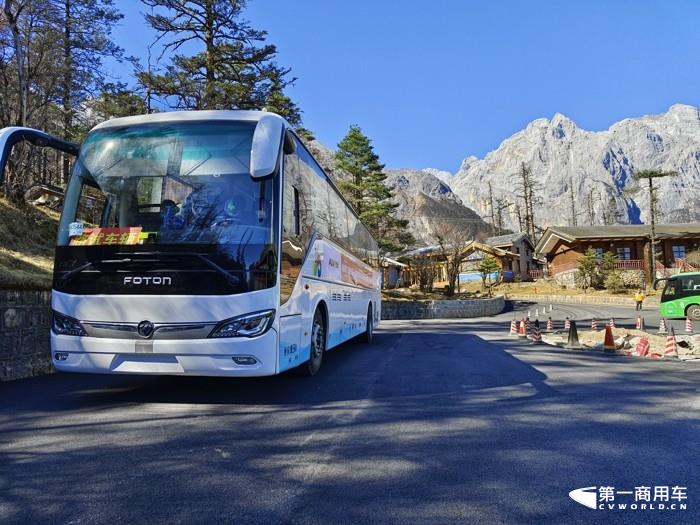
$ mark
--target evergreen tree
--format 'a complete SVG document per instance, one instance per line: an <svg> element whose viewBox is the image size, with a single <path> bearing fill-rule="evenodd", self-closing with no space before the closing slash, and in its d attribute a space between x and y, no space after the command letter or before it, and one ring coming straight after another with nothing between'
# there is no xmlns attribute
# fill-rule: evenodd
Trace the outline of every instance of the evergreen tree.
<svg viewBox="0 0 700 525"><path fill-rule="evenodd" d="M158 34L158 41L164 42L162 57L165 53L174 54L163 72L137 71L137 78L149 93L162 98L172 107L183 109L267 109L279 113L296 126L301 125L301 111L283 91L294 79L287 78L289 71L275 63L276 47L266 42L267 33L253 28L242 16L247 0L141 0L153 10L146 17L147 22ZM202 50L190 56L177 53L183 45L196 43Z"/></svg>
<svg viewBox="0 0 700 525"><path fill-rule="evenodd" d="M51 0L49 4L53 7L55 23L54 31L59 35L58 39L61 62L58 78L58 86L57 101L61 108L62 138L75 142L83 137L78 136L77 129L81 124L82 106L86 101L99 95L106 83L106 75L102 67L102 60L107 57L121 59L123 50L110 39L112 27L124 17L114 6L113 0ZM70 168L70 158L66 155L63 160L63 180L67 181Z"/></svg>
<svg viewBox="0 0 700 525"><path fill-rule="evenodd" d="M578 259L577 266L576 281L578 286L584 289L584 291L595 285L599 279L598 265L599 267L598 256L595 250L589 249Z"/></svg>
<svg viewBox="0 0 700 525"><path fill-rule="evenodd" d="M368 137L363 134L359 126L353 125L339 144L334 160L336 169L348 173L350 178L339 182L340 188L358 213L361 219L368 227L383 250L392 251L400 249L406 244L413 242L413 237L406 230L409 221L397 219L395 215L396 204L392 203L393 191L385 184L384 166L375 152Z"/></svg>

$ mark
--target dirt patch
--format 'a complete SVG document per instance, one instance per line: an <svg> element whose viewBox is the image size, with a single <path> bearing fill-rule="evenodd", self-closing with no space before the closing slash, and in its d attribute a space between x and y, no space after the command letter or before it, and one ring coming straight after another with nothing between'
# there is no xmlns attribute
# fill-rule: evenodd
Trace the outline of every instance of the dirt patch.
<svg viewBox="0 0 700 525"><path fill-rule="evenodd" d="M634 356L634 351L641 338L646 338L649 342L649 354L665 355L667 336L634 329L614 328L612 332L616 348L615 353L622 355L628 355L631 350ZM678 358L683 361L688 360L700 359L700 334L694 335L676 335L676 343ZM602 329L597 331L583 330L578 332L579 341L584 349L603 351L603 347L606 330ZM543 341L547 344L562 347L569 339L566 331L542 334Z"/></svg>

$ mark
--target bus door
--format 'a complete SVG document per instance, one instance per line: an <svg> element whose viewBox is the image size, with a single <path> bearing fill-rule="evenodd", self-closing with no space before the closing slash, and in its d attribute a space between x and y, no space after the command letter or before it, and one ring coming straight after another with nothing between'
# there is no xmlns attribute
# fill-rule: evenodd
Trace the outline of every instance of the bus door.
<svg viewBox="0 0 700 525"><path fill-rule="evenodd" d="M667 317L676 317L684 315L680 307L679 280L675 278L671 278L666 280L664 288L661 295L660 304L661 315Z"/></svg>

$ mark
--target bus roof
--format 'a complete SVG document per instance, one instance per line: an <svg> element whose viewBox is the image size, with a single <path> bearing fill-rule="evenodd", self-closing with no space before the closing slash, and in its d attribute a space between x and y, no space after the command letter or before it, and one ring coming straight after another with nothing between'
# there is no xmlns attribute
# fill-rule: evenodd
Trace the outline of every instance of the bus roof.
<svg viewBox="0 0 700 525"><path fill-rule="evenodd" d="M103 122L94 127L93 130L123 126L156 123L197 121L216 120L229 120L255 122L259 121L264 115L270 115L283 121L287 129L292 127L287 121L277 114L264 111L240 110L192 110L190 111L181 111L163 112L117 118L111 119Z"/></svg>
<svg viewBox="0 0 700 525"><path fill-rule="evenodd" d="M689 276L699 276L700 278L700 271L696 272L685 272L674 275L669 277L668 279L672 279Z"/></svg>

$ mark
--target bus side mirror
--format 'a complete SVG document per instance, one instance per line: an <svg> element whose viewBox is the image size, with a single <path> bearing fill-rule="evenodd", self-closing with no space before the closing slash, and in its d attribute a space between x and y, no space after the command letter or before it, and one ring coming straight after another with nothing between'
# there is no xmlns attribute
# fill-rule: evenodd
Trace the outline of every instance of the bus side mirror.
<svg viewBox="0 0 700 525"><path fill-rule="evenodd" d="M39 130L23 127L7 127L0 129L0 185L4 180L5 168L11 152L14 145L22 141L26 141L36 146L43 147L50 147L74 156L78 155L80 147L78 144L72 143L58 138Z"/></svg>
<svg viewBox="0 0 700 525"><path fill-rule="evenodd" d="M285 130L284 122L280 117L272 115L264 115L257 123L255 128L253 137L250 161L250 170L252 179L262 179L268 177L274 173L278 165L281 147L281 143Z"/></svg>

